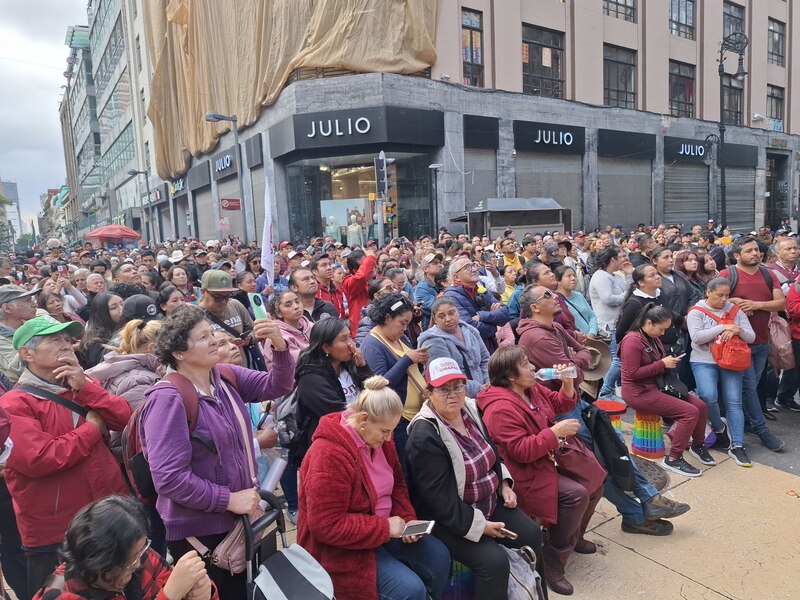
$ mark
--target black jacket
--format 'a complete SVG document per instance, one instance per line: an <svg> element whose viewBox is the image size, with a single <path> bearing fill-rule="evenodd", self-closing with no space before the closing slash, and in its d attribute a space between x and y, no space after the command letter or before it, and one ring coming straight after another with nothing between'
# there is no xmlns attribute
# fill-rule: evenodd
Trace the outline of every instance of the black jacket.
<svg viewBox="0 0 800 600"><path fill-rule="evenodd" d="M294 452L290 452L290 462L298 467L311 444L312 437L322 417L328 414L344 410L346 406L346 399L339 380L329 361L319 362L314 361L299 366L295 378L297 390L298 418L298 425L301 430L301 438ZM359 389L363 389L363 381L373 374L367 365L359 369L353 364L350 373L354 383Z"/></svg>
<svg viewBox="0 0 800 600"><path fill-rule="evenodd" d="M681 317L680 322L675 325L681 326L683 319L688 313L688 309L700 300L699 294L692 286L688 279L680 272L673 270L672 275L673 280L671 281L666 277L662 276L661 298L664 306L670 309L674 314Z"/></svg>
<svg viewBox="0 0 800 600"><path fill-rule="evenodd" d="M336 309L332 303L325 301L316 297L312 314L305 310L303 314L313 322L316 322L321 319L323 315L327 315L333 318L339 318L339 315Z"/></svg>
<svg viewBox="0 0 800 600"><path fill-rule="evenodd" d="M648 303L652 303L658 306L664 306L670 308L662 302L664 298L663 294L658 296L658 298L647 298L633 294L625 301L617 321L615 334L618 345L630 329L637 316ZM671 345L678 341L679 336L678 328L683 321L683 317L678 316L673 313L673 319L670 327L661 338L662 343L666 346Z"/></svg>
<svg viewBox="0 0 800 600"><path fill-rule="evenodd" d="M464 537L473 525L475 514L473 507L465 503L459 495L456 477L450 454L438 431L436 421L418 416L414 419L405 448L408 471L408 486L411 499L419 519L435 520L437 528L442 527L454 535ZM498 507L503 503L501 493L504 476L500 454L488 435L485 437L495 454L496 460L493 468L501 484L498 488ZM484 515L488 520L492 515Z"/></svg>

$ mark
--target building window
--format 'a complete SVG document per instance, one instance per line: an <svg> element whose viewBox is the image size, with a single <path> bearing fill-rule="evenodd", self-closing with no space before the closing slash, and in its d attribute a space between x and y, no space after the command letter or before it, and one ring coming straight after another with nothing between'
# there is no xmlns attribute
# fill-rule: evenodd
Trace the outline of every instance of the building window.
<svg viewBox="0 0 800 600"><path fill-rule="evenodd" d="M724 75L722 79L723 91L723 108L722 112L723 122L727 124L741 126L742 124L742 114L743 84L733 76L728 75Z"/></svg>
<svg viewBox="0 0 800 600"><path fill-rule="evenodd" d="M142 59L141 50L140 37L138 34L135 39L135 64L137 71L141 72L142 68Z"/></svg>
<svg viewBox="0 0 800 600"><path fill-rule="evenodd" d="M636 22L636 0L604 0L603 5L603 14L631 22Z"/></svg>
<svg viewBox="0 0 800 600"><path fill-rule="evenodd" d="M723 38L733 33L744 33L744 8L730 2L725 2L723 8Z"/></svg>
<svg viewBox="0 0 800 600"><path fill-rule="evenodd" d="M140 100L143 123L147 121L147 108L145 90L143 87L140 91Z"/></svg>
<svg viewBox="0 0 800 600"><path fill-rule="evenodd" d="M695 35L694 31L695 27L695 0L670 0L670 34L694 40Z"/></svg>
<svg viewBox="0 0 800 600"><path fill-rule="evenodd" d="M636 68L636 52L610 45L604 45L604 105L634 109L636 97L635 90Z"/></svg>
<svg viewBox="0 0 800 600"><path fill-rule="evenodd" d="M523 79L523 93L527 94L558 98L564 98L564 76L563 72L564 44L564 34L532 26L523 25L522 61Z"/></svg>
<svg viewBox="0 0 800 600"><path fill-rule="evenodd" d="M783 121L784 117L784 89L776 86L768 85L767 104L767 117L771 119Z"/></svg>
<svg viewBox="0 0 800 600"><path fill-rule="evenodd" d="M148 173L148 178L151 167L150 148L149 141L144 141L145 164L145 169Z"/></svg>
<svg viewBox="0 0 800 600"><path fill-rule="evenodd" d="M670 78L669 82L670 90L670 115L678 117L694 118L695 89L695 66L674 61L670 61Z"/></svg>
<svg viewBox="0 0 800 600"><path fill-rule="evenodd" d="M777 20L769 19L768 52L768 63L780 66L784 66L785 54L785 25Z"/></svg>
<svg viewBox="0 0 800 600"><path fill-rule="evenodd" d="M465 85L484 87L484 75L482 41L482 13L468 10L462 10L462 49L464 74L463 79Z"/></svg>

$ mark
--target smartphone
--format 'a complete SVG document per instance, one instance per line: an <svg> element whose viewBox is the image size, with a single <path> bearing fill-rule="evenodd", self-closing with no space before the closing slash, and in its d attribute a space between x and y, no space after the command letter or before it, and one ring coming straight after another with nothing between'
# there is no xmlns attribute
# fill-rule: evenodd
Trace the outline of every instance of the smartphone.
<svg viewBox="0 0 800 600"><path fill-rule="evenodd" d="M685 357L686 355L686 353L682 353L682 354L675 356L675 358L681 359Z"/></svg>
<svg viewBox="0 0 800 600"><path fill-rule="evenodd" d="M258 319L264 319L269 318L266 308L264 299L262 295L257 293L248 293L248 297L250 302L250 305L257 320Z"/></svg>
<svg viewBox="0 0 800 600"><path fill-rule="evenodd" d="M423 535L430 534L436 521L423 521L410 525L406 525L406 526L402 533L402 537L411 536Z"/></svg>
<svg viewBox="0 0 800 600"><path fill-rule="evenodd" d="M501 528L499 532L502 532L506 538L508 538L512 540L516 540L518 538L518 534L510 530L505 528Z"/></svg>
<svg viewBox="0 0 800 600"><path fill-rule="evenodd" d="M69 274L69 269L67 265L58 265L57 270L58 274L63 277L67 277Z"/></svg>

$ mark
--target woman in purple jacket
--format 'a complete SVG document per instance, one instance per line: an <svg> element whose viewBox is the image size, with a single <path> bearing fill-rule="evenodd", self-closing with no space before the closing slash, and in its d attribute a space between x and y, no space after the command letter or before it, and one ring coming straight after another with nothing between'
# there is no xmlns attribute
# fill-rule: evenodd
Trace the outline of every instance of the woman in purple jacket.
<svg viewBox="0 0 800 600"><path fill-rule="evenodd" d="M141 418L141 440L158 495L157 508L165 524L169 550L172 556L181 556L195 547L187 538L196 538L212 552L233 527L237 515L252 514L259 502L256 485L248 466L255 461L253 435L245 403L263 402L289 393L293 387L294 362L276 324L271 320L257 320L253 326L256 337L270 340L273 346L273 370L267 373L229 366L236 378L235 387L222 381L218 369L218 341L201 309L188 305L177 309L164 321L156 339L154 353L169 370L184 376L196 388L199 398L199 407L195 430L190 435L185 407L178 388L170 383L161 383L150 389ZM236 575L212 565L208 570L222 598L243 598L245 593L245 574ZM241 432L240 421L244 424L246 435Z"/></svg>

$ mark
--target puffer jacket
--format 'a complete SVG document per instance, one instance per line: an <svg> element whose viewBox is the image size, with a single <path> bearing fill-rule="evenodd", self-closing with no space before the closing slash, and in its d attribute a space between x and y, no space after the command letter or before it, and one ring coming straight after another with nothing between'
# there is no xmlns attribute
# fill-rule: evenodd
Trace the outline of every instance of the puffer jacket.
<svg viewBox="0 0 800 600"><path fill-rule="evenodd" d="M454 300L458 308L462 321L473 324L490 350L494 350L497 344L495 336L498 327L505 325L510 320L508 307L502 306L495 310L491 309L492 300L485 294L477 293L472 298L465 288L459 285L451 285L445 290L444 295ZM475 321L473 317L479 315L479 320Z"/></svg>
<svg viewBox="0 0 800 600"><path fill-rule="evenodd" d="M94 378L111 394L123 397L131 407L132 411L136 410L145 399L145 391L162 377L158 374L159 362L153 354L121 354L115 351L110 351L103 358L103 362L86 372ZM110 448L115 457L122 463L122 433L114 430L111 434Z"/></svg>
<svg viewBox="0 0 800 600"><path fill-rule="evenodd" d="M418 343L418 347L427 346L430 360L443 357L448 357L454 359L461 370L467 377L467 386L466 393L468 397L475 397L489 380L488 369L489 353L478 332L474 327L462 321L459 324L464 341L452 334L446 332L436 325L421 334Z"/></svg>

